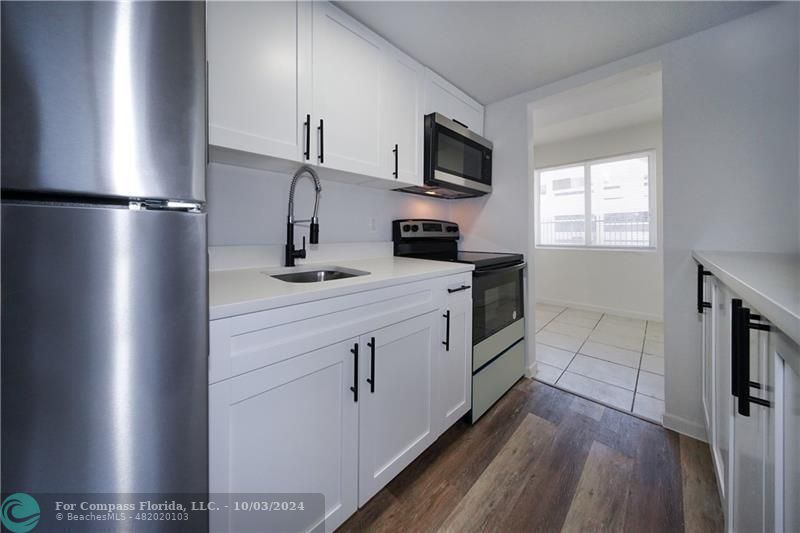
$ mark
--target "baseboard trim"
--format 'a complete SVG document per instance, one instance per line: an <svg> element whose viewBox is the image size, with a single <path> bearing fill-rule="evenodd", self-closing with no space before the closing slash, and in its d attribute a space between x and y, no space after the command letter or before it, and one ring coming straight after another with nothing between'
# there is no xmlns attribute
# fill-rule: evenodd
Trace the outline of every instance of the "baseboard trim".
<svg viewBox="0 0 800 533"><path fill-rule="evenodd" d="M538 371L538 364L535 360L531 365L526 368L525 375L528 378L534 378L536 375Z"/></svg>
<svg viewBox="0 0 800 533"><path fill-rule="evenodd" d="M644 320L649 320L663 322L663 316L646 313L641 313L624 309L619 309L610 307L598 306L577 302L536 297L536 302L540 303L575 308L590 311L612 314L629 318Z"/></svg>
<svg viewBox="0 0 800 533"><path fill-rule="evenodd" d="M665 413L663 417L662 425L666 428L681 434L694 438L703 442L708 442L705 426L676 415Z"/></svg>

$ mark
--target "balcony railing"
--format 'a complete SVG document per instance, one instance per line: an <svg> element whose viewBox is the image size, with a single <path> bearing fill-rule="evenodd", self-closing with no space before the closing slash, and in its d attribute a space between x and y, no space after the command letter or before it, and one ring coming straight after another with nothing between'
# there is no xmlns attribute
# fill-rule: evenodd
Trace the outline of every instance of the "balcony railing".
<svg viewBox="0 0 800 533"><path fill-rule="evenodd" d="M590 223L590 241L586 243L586 233L583 220L559 220L541 221L539 231L539 244L542 245L627 247L651 247L649 221L640 217L634 221L607 221L601 218L594 218Z"/></svg>

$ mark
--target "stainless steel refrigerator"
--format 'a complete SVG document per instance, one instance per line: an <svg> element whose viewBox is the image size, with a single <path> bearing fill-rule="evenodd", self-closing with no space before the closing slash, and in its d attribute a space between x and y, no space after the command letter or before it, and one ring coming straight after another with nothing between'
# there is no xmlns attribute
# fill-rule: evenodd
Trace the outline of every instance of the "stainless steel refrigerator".
<svg viewBox="0 0 800 533"><path fill-rule="evenodd" d="M208 324L205 183L206 152L205 11L203 2L2 2L2 251L2 443L2 493L207 492L207 378Z"/></svg>

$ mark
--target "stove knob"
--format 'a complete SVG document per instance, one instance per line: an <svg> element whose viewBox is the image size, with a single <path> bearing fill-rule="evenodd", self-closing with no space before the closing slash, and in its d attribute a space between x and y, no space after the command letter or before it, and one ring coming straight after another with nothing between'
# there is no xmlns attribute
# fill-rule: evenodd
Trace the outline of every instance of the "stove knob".
<svg viewBox="0 0 800 533"><path fill-rule="evenodd" d="M418 231L419 227L417 224L413 224L415 225L412 225L411 230L414 232Z"/></svg>
<svg viewBox="0 0 800 533"><path fill-rule="evenodd" d="M411 228L412 227L408 224L406 224L402 226L402 231L405 232L409 232Z"/></svg>

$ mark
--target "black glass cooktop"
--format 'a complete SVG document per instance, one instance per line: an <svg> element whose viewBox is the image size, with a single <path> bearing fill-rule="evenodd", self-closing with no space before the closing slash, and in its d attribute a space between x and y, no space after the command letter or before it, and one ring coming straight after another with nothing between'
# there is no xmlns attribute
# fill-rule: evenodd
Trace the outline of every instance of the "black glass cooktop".
<svg viewBox="0 0 800 533"><path fill-rule="evenodd" d="M514 253L498 253L486 252L464 251L457 251L453 252L445 252L427 253L409 254L406 256L424 259L467 263L475 265L476 269L493 268L497 268L521 263L523 260L523 255Z"/></svg>

